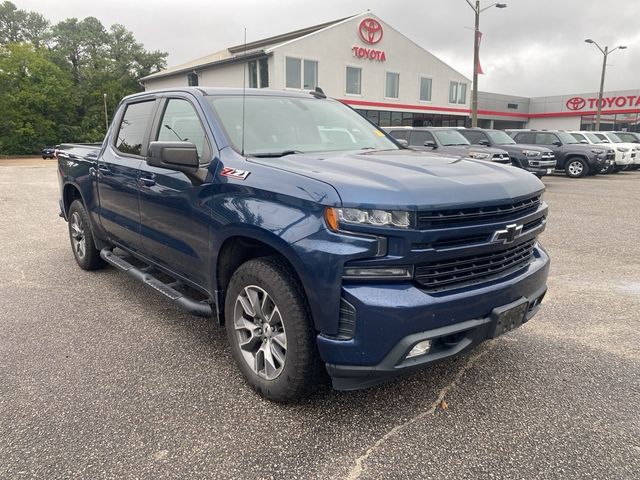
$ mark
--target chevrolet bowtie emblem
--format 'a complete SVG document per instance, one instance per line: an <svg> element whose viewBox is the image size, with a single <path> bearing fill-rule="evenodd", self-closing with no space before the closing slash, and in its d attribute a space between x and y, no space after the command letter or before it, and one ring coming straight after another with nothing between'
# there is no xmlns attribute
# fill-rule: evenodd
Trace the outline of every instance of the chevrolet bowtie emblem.
<svg viewBox="0 0 640 480"><path fill-rule="evenodd" d="M513 243L522 233L523 225L511 224L506 226L505 230L499 230L494 233L491 240L493 242L508 244Z"/></svg>

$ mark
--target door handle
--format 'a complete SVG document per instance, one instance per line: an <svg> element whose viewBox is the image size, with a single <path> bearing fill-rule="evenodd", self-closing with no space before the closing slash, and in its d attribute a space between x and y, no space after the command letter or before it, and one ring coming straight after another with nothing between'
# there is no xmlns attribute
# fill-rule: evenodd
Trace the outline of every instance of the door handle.
<svg viewBox="0 0 640 480"><path fill-rule="evenodd" d="M98 171L103 174L105 175L109 175L111 173L110 169L107 166L101 165L98 166Z"/></svg>
<svg viewBox="0 0 640 480"><path fill-rule="evenodd" d="M150 187L156 185L156 181L152 178L144 177L140 177L139 180L140 185L143 186Z"/></svg>

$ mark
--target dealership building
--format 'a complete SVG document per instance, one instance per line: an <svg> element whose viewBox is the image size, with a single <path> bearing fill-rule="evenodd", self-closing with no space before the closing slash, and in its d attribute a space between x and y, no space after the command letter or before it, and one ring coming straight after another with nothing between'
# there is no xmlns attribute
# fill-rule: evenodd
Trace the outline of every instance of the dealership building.
<svg viewBox="0 0 640 480"><path fill-rule="evenodd" d="M308 91L320 86L326 94L349 105L380 126L410 125L417 126L470 126L471 80L454 69L370 12L360 14L256 41L231 47L181 65L164 70L140 79L146 90L185 86L268 88L295 91ZM479 92L479 126L490 128L594 129L598 95L593 93L531 98L484 92ZM619 129L639 131L640 90L606 92L603 99L601 129Z"/></svg>

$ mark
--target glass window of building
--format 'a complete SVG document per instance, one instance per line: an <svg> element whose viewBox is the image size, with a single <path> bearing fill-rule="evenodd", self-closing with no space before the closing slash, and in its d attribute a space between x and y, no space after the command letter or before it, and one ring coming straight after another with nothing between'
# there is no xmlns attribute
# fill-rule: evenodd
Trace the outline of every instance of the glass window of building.
<svg viewBox="0 0 640 480"><path fill-rule="evenodd" d="M268 63L268 58L262 58L258 60L260 88L266 88L269 86Z"/></svg>
<svg viewBox="0 0 640 480"><path fill-rule="evenodd" d="M386 72L385 95L386 98L399 98L399 73Z"/></svg>
<svg viewBox="0 0 640 480"><path fill-rule="evenodd" d="M466 92L467 86L465 83L457 82L450 82L450 88L449 103L458 104L466 104Z"/></svg>
<svg viewBox="0 0 640 480"><path fill-rule="evenodd" d="M198 74L194 72L187 74L188 86L198 86Z"/></svg>
<svg viewBox="0 0 640 480"><path fill-rule="evenodd" d="M314 90L318 83L318 61L304 60L304 89Z"/></svg>
<svg viewBox="0 0 640 480"><path fill-rule="evenodd" d="M301 82L302 64L301 59L289 57L285 57L285 66L286 88L294 88L301 89Z"/></svg>
<svg viewBox="0 0 640 480"><path fill-rule="evenodd" d="M360 95L361 93L361 68L347 66L346 69L346 90L345 90L347 94Z"/></svg>
<svg viewBox="0 0 640 480"><path fill-rule="evenodd" d="M248 62L248 84L249 88L258 88L258 69L257 62L254 60Z"/></svg>
<svg viewBox="0 0 640 480"><path fill-rule="evenodd" d="M420 77L420 101L431 101L432 83L432 78Z"/></svg>

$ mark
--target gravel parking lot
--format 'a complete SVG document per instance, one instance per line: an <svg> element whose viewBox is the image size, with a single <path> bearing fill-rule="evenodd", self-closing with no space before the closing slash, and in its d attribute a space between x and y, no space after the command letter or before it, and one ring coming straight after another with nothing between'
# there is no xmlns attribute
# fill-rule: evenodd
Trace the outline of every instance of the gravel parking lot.
<svg viewBox="0 0 640 480"><path fill-rule="evenodd" d="M549 289L541 314L521 329L483 345L465 357L448 361L397 382L359 392L341 393L325 389L302 405L280 406L261 399L247 388L233 365L223 329L208 320L190 316L131 278L112 269L92 273L78 269L69 248L65 222L57 216L58 187L54 161L1 161L0 166L0 407L0 479L41 478L273 478L402 479L407 478L638 479L640 461L640 171L573 180L558 176L545 179L551 218L541 241L553 257Z"/></svg>

